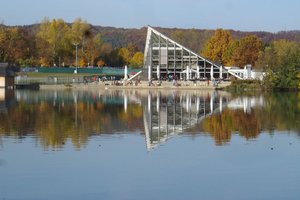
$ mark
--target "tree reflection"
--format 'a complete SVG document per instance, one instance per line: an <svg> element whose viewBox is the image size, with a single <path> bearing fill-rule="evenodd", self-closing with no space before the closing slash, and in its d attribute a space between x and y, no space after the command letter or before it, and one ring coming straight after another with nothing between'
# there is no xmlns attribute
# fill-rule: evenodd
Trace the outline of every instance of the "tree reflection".
<svg viewBox="0 0 300 200"><path fill-rule="evenodd" d="M252 111L251 114L246 113L242 110L233 110L227 109L220 113L216 114L208 117L202 121L204 130L210 134L214 138L217 145L221 145L225 144L231 140L231 136L234 132L238 132L239 134L247 139L256 138L259 134L261 130L261 122L257 118L257 116Z"/></svg>
<svg viewBox="0 0 300 200"><path fill-rule="evenodd" d="M62 96L58 95L61 99L55 99L53 94L51 98L40 95L37 102L33 102L37 98L31 96L25 101L21 99L15 106L8 108L7 113L0 113L0 135L14 136L18 138L31 134L39 140L44 148L61 148L70 139L75 148L79 148L87 143L89 136L110 133L114 131L133 130L138 127L142 129L142 109L140 105L134 103L129 105L126 114L124 110L121 97L117 97L117 102L109 103L105 102L107 96L101 96L95 99L92 93L83 93L77 102L70 101L69 96ZM76 104L77 110L74 109L74 104ZM75 110L77 113L75 116Z"/></svg>
<svg viewBox="0 0 300 200"><path fill-rule="evenodd" d="M300 125L299 121L300 117L300 109L298 105L300 100L298 93L273 93L271 94L267 94L263 96L264 106L255 106L251 107L250 111L246 112L242 109L226 109L222 112L208 117L203 120L201 124L204 130L210 134L214 138L217 145L223 145L230 141L232 134L237 133L247 139L256 138L263 130L273 134L273 130L286 131L294 131L300 134Z"/></svg>
<svg viewBox="0 0 300 200"><path fill-rule="evenodd" d="M239 97L232 98L230 94L223 94L214 92L172 91L167 92L163 91L57 91L42 91L36 92L16 91L15 94L9 93L0 100L1 105L0 114L0 136L9 136L18 139L28 136L35 138L46 150L50 148L57 149L62 148L70 140L76 149L84 148L91 136L98 135L120 133L132 133L137 131L145 133L147 149L151 149L173 136L180 134L194 135L199 134L209 134L215 141L216 145L224 145L230 142L233 134L238 134L248 140L258 137L262 131L272 132L276 130L300 132L300 94L294 93L277 93L267 94L263 96Z"/></svg>

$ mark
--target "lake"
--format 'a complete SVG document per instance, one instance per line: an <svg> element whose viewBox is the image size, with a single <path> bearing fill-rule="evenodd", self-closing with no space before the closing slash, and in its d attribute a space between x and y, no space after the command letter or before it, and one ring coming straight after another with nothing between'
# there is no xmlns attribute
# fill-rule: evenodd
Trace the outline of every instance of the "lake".
<svg viewBox="0 0 300 200"><path fill-rule="evenodd" d="M0 199L10 200L73 199L114 199L137 200L170 199L174 200L197 199L213 200L218 199L233 199L254 200L265 199L276 200L300 198L300 93L276 93L241 96L219 91L208 91L110 90L80 90L52 91L0 90Z"/></svg>

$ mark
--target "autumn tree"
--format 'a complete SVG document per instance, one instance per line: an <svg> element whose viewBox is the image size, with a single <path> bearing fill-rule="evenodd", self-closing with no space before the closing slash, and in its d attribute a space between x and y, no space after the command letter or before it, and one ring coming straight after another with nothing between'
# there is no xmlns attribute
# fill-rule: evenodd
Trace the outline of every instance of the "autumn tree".
<svg viewBox="0 0 300 200"><path fill-rule="evenodd" d="M104 45L104 43L100 34L96 34L92 31L92 27L85 21L79 18L72 23L71 30L71 39L74 44L79 44L80 46L79 55L81 62L82 66L86 66L86 64L93 66L95 65L101 56L102 52L105 53L108 51L111 51L111 49L109 50L109 45ZM75 56L75 51L73 51L73 56Z"/></svg>
<svg viewBox="0 0 300 200"><path fill-rule="evenodd" d="M267 46L259 52L258 58L255 64L256 68L257 68L261 69L265 71L266 70L270 67L273 66L275 66L275 62L274 57L275 57L274 53L274 49L270 46Z"/></svg>
<svg viewBox="0 0 300 200"><path fill-rule="evenodd" d="M129 50L125 47L123 47L119 49L118 56L123 60L123 64L126 65L128 65L130 60L131 59Z"/></svg>
<svg viewBox="0 0 300 200"><path fill-rule="evenodd" d="M111 63L109 63L110 59L109 59L112 52L113 51L112 44L108 43L103 43L100 48L100 53L98 57L97 58L97 66L104 66Z"/></svg>
<svg viewBox="0 0 300 200"><path fill-rule="evenodd" d="M132 58L131 57L130 63L129 65L133 67L141 67L143 64L144 54L141 52L136 52Z"/></svg>
<svg viewBox="0 0 300 200"><path fill-rule="evenodd" d="M135 44L131 43L130 42L127 46L127 48L129 52L129 57L132 58L137 51L138 53L138 48Z"/></svg>
<svg viewBox="0 0 300 200"><path fill-rule="evenodd" d="M273 42L270 47L265 49L265 51L261 54L259 60L256 62L259 64L263 64L266 70L267 74L264 80L266 87L275 88L295 88L299 87L300 81L300 75L299 77L300 71L300 44L293 42L285 40L279 40Z"/></svg>
<svg viewBox="0 0 300 200"><path fill-rule="evenodd" d="M231 50L233 51L232 54L231 63L236 66L242 67L248 64L250 64L253 66L255 66L255 62L257 61L259 54L259 53L262 48L262 42L257 36L253 35L249 35L241 39L234 44L235 45L233 49Z"/></svg>
<svg viewBox="0 0 300 200"><path fill-rule="evenodd" d="M227 54L228 49L233 40L230 32L222 29L218 29L214 32L216 33L209 39L204 48L203 52L202 52L205 57L212 60L212 61L221 63L221 64L225 65L229 62Z"/></svg>
<svg viewBox="0 0 300 200"><path fill-rule="evenodd" d="M13 63L21 66L34 64L34 57L33 59L34 54L33 52L35 44L34 39L29 36L27 32L22 30L19 28L7 28L5 29L1 27L0 30L0 61L5 62Z"/></svg>
<svg viewBox="0 0 300 200"><path fill-rule="evenodd" d="M69 53L69 52L71 48L71 42L69 34L69 28L67 24L61 19L53 19L51 22L49 19L45 18L40 25L39 30L37 34L37 43L40 55L41 63L41 65L47 65L45 66L55 65L59 65Z"/></svg>
<svg viewBox="0 0 300 200"><path fill-rule="evenodd" d="M86 47L85 56L88 62L91 66L94 66L96 59L100 54L102 49L101 47L103 44L103 42L100 34L98 34L93 37L88 39L86 45L87 43Z"/></svg>
<svg viewBox="0 0 300 200"><path fill-rule="evenodd" d="M118 50L118 58L115 59L121 59L120 65L127 65L135 67L139 67L142 66L144 57L143 53L138 51L138 50L137 46L131 43L126 47L123 47Z"/></svg>
<svg viewBox="0 0 300 200"><path fill-rule="evenodd" d="M70 37L72 44L72 45L76 46L77 44L79 47L78 52L79 62L79 66L83 67L84 66L89 62L89 59L90 55L87 55L87 48L90 43L91 45L91 39L93 36L92 37L91 27L88 23L80 18L77 18L72 24L71 26ZM76 50L74 47L72 51L73 58L77 55L76 54ZM73 63L75 66L75 60L73 59Z"/></svg>
<svg viewBox="0 0 300 200"><path fill-rule="evenodd" d="M86 45L85 44L86 39L91 37L92 36L91 27L86 21L81 19L82 18L78 18L76 19L75 19L71 26L71 34L70 36L73 43L80 43L82 48Z"/></svg>

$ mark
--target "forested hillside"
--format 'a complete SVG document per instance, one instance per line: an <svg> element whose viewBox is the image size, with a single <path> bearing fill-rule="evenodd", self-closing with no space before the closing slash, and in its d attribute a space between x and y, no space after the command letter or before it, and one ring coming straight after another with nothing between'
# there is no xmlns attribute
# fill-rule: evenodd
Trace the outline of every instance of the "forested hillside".
<svg viewBox="0 0 300 200"><path fill-rule="evenodd" d="M124 47L131 43L136 45L140 51L144 51L144 48L147 31L147 27L143 27L138 29L131 29L111 27L107 27L101 26L91 25L93 32L101 34L104 41L108 43L111 43L114 48L120 47ZM179 43L188 47L197 52L201 50L206 42L213 34L215 30L197 29L166 28L158 27L154 27L154 28L175 40ZM256 35L261 39L264 44L268 44L276 40L285 39L291 41L300 42L300 30L294 31L282 31L277 33L265 32L261 31L255 32L245 32L241 31L229 30L235 39L239 39L248 35ZM18 27L28 31L33 34L37 32L39 24L35 24L33 25L24 26Z"/></svg>
<svg viewBox="0 0 300 200"><path fill-rule="evenodd" d="M143 62L143 54L147 30L147 26L137 29L107 27L92 25L80 18L71 23L67 23L62 19L56 19L50 20L46 18L38 24L19 26L10 26L0 25L0 62L7 62L19 66L75 66L75 61L76 49L74 43L78 44L78 56L79 60L78 64L80 67L93 66L122 66L127 65L135 67L141 67ZM198 53L209 55L208 49L205 46L215 33L215 30L193 29L167 28L154 27L159 31L183 45ZM300 31L285 31L276 33L264 32L247 32L228 30L230 37L234 41L240 41L243 43L243 37L247 40L247 36L256 36L260 42L258 51L270 45L274 41L282 39L293 42L300 43ZM238 58L233 58L244 53L241 51L231 55L227 63L234 64L238 63L245 64ZM236 43L229 48L237 49ZM253 59L257 61L257 54ZM214 61L223 61L218 59ZM248 41L244 41L246 45ZM238 48L246 48L247 46ZM213 59L209 56L207 58Z"/></svg>

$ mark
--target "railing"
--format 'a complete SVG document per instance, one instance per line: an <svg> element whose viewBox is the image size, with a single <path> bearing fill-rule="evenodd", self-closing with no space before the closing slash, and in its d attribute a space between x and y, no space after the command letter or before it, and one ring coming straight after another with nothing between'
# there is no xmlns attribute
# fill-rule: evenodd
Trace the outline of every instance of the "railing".
<svg viewBox="0 0 300 200"><path fill-rule="evenodd" d="M96 67L94 68L78 68L78 73L84 74L99 75L108 75L106 76L115 75L124 75L124 69L123 67L119 68L115 67ZM73 74L76 68L64 68L56 67L53 67L49 68L40 68L39 67L38 72L43 73L62 73ZM128 68L128 73L141 71L139 70L141 69L134 69Z"/></svg>
<svg viewBox="0 0 300 200"><path fill-rule="evenodd" d="M16 77L15 80L15 84L18 85L27 85L37 83L43 85L47 85L64 84L80 83L84 83L84 78L82 77L78 77L74 78L70 77L33 77Z"/></svg>

